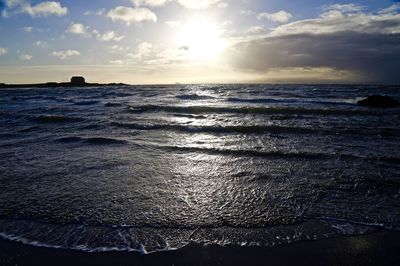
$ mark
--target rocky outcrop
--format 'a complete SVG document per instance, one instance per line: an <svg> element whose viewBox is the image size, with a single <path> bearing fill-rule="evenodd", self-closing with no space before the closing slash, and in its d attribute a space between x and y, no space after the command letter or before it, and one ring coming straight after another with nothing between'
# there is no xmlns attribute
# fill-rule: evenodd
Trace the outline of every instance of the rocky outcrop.
<svg viewBox="0 0 400 266"><path fill-rule="evenodd" d="M71 82L69 82L73 85L81 86L86 84L85 79L84 77L80 76L75 76L71 78Z"/></svg>
<svg viewBox="0 0 400 266"><path fill-rule="evenodd" d="M357 102L358 105L363 106L370 107L389 108L398 107L400 106L400 102L388 96L374 95L366 98Z"/></svg>

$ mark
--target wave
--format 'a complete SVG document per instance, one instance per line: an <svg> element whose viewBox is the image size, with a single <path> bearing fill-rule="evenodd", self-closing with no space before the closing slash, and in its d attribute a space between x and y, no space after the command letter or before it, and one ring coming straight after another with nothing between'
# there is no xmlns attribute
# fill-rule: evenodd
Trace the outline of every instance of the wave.
<svg viewBox="0 0 400 266"><path fill-rule="evenodd" d="M144 105L140 106L132 106L128 108L128 111L132 113L159 112L189 113L191 114L214 113L230 113L253 114L303 114L326 115L376 115L376 111L372 111L356 109L314 109L300 108L278 107L234 107L228 106L224 107L212 106L173 106L151 105Z"/></svg>
<svg viewBox="0 0 400 266"><path fill-rule="evenodd" d="M95 100L91 101L84 101L74 102L74 105L86 106L87 105L94 105L99 103L99 101L94 101Z"/></svg>
<svg viewBox="0 0 400 266"><path fill-rule="evenodd" d="M253 150L245 149L227 149L211 148L179 146L157 146L161 149L176 152L190 152L210 154L224 155L241 156L260 157L272 159L288 159L311 160L368 160L385 162L394 163L400 163L400 158L384 157L362 157L355 155L347 154L343 154L337 155L324 153L310 152L301 152L303 151L296 152L274 151Z"/></svg>
<svg viewBox="0 0 400 266"><path fill-rule="evenodd" d="M75 117L71 117L59 115L39 115L32 118L34 121L44 123L61 123L76 122L80 122L84 120L83 118Z"/></svg>
<svg viewBox="0 0 400 266"><path fill-rule="evenodd" d="M108 102L103 105L106 107L113 107L120 106L123 104L121 103Z"/></svg>
<svg viewBox="0 0 400 266"><path fill-rule="evenodd" d="M312 100L296 99L281 99L261 98L241 98L231 97L226 99L227 102L242 103L265 103L263 104L271 103L280 103L278 104L285 103L292 103L297 104L302 103L324 105L342 105L346 106L350 105L354 105L355 104L345 102L325 101Z"/></svg>
<svg viewBox="0 0 400 266"><path fill-rule="evenodd" d="M89 138L85 139L85 142L91 144L101 145L108 144L125 144L128 142L124 140L114 139L114 138L96 137L91 137L93 138Z"/></svg>
<svg viewBox="0 0 400 266"><path fill-rule="evenodd" d="M264 227L235 227L225 226L186 228L162 227L146 227L123 225L115 225L109 226L81 224L54 224L31 220L12 220L0 219L0 238L34 246L61 249L77 250L90 253L115 251L124 252L137 252L143 254L181 249L191 244L201 244L205 245L212 244L222 246L232 245L249 247L254 246L272 247L307 240L318 240L341 235L356 235L368 233L377 228L386 229L384 225L369 226L340 220L327 222L323 220L313 219L290 225L280 225Z"/></svg>
<svg viewBox="0 0 400 266"><path fill-rule="evenodd" d="M226 149L210 148L194 147L172 146L160 146L160 148L176 152L176 151L187 152L197 152L209 154L231 155L238 156L242 156L261 157L273 159L283 159L281 158L290 159L300 159L323 160L331 159L336 157L329 154L320 153L298 152L269 151L264 151L241 149ZM352 158L355 156L347 155L343 155L342 158L348 157Z"/></svg>
<svg viewBox="0 0 400 266"><path fill-rule="evenodd" d="M201 100L214 99L214 97L205 95L191 94L184 94L176 96L176 98L184 100Z"/></svg>
<svg viewBox="0 0 400 266"><path fill-rule="evenodd" d="M352 135L361 135L389 137L397 136L400 132L396 129L392 128L317 128L288 126L266 125L251 125L247 126L243 125L233 126L221 126L217 125L205 126L196 126L177 124L145 124L131 123L111 122L111 126L122 128L138 130L160 130L173 131L187 133L200 133L223 134L230 134L234 133L247 134L267 134L265 133L274 134L308 134L331 135L343 134ZM271 120L280 120L291 119L287 116L278 117L274 116ZM196 120L203 117L195 116Z"/></svg>
<svg viewBox="0 0 400 266"><path fill-rule="evenodd" d="M139 130L165 130L182 132L191 133L242 133L247 134L282 133L305 134L309 134L314 133L322 131L321 130L309 128L293 127L272 126L268 125L262 125L240 126L192 126L176 124L148 124L126 123L112 122L111 125L116 127L123 128Z"/></svg>
<svg viewBox="0 0 400 266"><path fill-rule="evenodd" d="M127 141L118 139L101 137L93 137L89 138L77 137L61 137L63 138L59 138L55 141L65 143L84 142L88 144L99 145L113 145L124 144L128 143Z"/></svg>

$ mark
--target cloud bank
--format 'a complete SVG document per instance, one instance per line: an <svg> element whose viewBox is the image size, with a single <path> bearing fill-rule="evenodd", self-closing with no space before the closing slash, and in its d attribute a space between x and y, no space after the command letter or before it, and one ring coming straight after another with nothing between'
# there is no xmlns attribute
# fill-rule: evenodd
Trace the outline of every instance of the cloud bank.
<svg viewBox="0 0 400 266"><path fill-rule="evenodd" d="M400 82L398 71L400 67L400 14L396 13L397 5L374 13L365 13L362 6L351 5L336 5L325 7L323 13L317 18L297 21L276 27L268 34L261 38L241 41L237 43L227 51L226 56L234 68L243 71L266 73L278 69L318 69L325 68L350 73L361 82Z"/></svg>

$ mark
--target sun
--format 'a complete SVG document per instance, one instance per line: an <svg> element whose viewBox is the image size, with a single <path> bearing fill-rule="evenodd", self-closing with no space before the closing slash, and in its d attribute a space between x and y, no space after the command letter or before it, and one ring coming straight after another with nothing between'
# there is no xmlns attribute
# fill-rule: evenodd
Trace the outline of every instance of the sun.
<svg viewBox="0 0 400 266"><path fill-rule="evenodd" d="M178 35L178 41L179 49L182 50L185 56L184 57L190 60L197 61L208 61L217 58L223 51L225 47L225 43L221 36L222 36L222 30L220 30L217 24L212 21L208 19L203 18L194 19L189 21L183 25Z"/></svg>

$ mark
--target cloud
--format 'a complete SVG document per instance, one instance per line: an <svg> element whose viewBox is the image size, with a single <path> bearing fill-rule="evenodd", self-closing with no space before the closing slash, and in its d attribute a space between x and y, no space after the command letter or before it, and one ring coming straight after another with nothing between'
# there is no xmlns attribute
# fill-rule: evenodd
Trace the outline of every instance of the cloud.
<svg viewBox="0 0 400 266"><path fill-rule="evenodd" d="M218 0L176 0L179 4L186 8L191 9L203 9L208 8L214 5L220 4L226 1ZM220 6L223 7L225 6Z"/></svg>
<svg viewBox="0 0 400 266"><path fill-rule="evenodd" d="M57 57L62 60L64 60L70 57L77 56L81 55L80 54L80 52L76 50L64 50L62 51L55 51L50 54L52 56Z"/></svg>
<svg viewBox="0 0 400 266"><path fill-rule="evenodd" d="M84 25L80 23L74 23L73 21L67 29L66 32L73 34L79 35L83 37L91 38L94 35L98 40L103 41L114 41L118 42L125 38L125 36L119 34L113 31L109 31L102 33L97 30L94 30L90 32L90 27Z"/></svg>
<svg viewBox="0 0 400 266"><path fill-rule="evenodd" d="M170 27L173 28L177 28L181 27L181 23L182 25L181 21L177 20L175 21L166 21L165 24Z"/></svg>
<svg viewBox="0 0 400 266"><path fill-rule="evenodd" d="M128 25L129 25L133 23L139 23L147 21L157 22L157 17L155 13L153 13L150 9L146 8L135 8L120 6L119 6L112 9L107 13L107 17L111 18L113 22L114 21L119 21L124 22Z"/></svg>
<svg viewBox="0 0 400 266"><path fill-rule="evenodd" d="M7 53L8 51L8 49L6 48L0 47L0 56L1 56Z"/></svg>
<svg viewBox="0 0 400 266"><path fill-rule="evenodd" d="M154 50L153 43L143 41L138 44L134 50L134 51L124 54L124 58L123 59L119 59L111 60L110 63L113 64L123 65L138 64L147 64L147 61L153 59L155 51ZM119 52L127 50L125 49L127 48L117 46L113 46L112 48L113 50Z"/></svg>
<svg viewBox="0 0 400 266"><path fill-rule="evenodd" d="M94 29L93 34L95 34L98 40L103 41L114 41L118 42L125 38L125 36L121 35L118 34L113 31L108 31L104 33L101 33Z"/></svg>
<svg viewBox="0 0 400 266"><path fill-rule="evenodd" d="M286 23L290 21L293 17L292 14L289 13L285 11L279 11L275 13L268 13L264 12L257 15L257 19L261 20L264 19L274 22L281 23Z"/></svg>
<svg viewBox="0 0 400 266"><path fill-rule="evenodd" d="M304 33L316 34L331 33L347 31L353 31L363 33L395 34L400 33L400 14L396 13L380 14L362 13L359 9L355 8L351 12L349 7L343 11L339 11L339 9L329 9L318 17L313 19L302 20L279 26L273 30L273 35L301 34Z"/></svg>
<svg viewBox="0 0 400 266"><path fill-rule="evenodd" d="M23 27L23 31L28 32L26 33L30 33L33 32L34 28L30 26L26 26L28 27Z"/></svg>
<svg viewBox="0 0 400 266"><path fill-rule="evenodd" d="M124 65L127 63L125 61L121 60L110 60L109 62L110 64L119 65Z"/></svg>
<svg viewBox="0 0 400 266"><path fill-rule="evenodd" d="M152 7L156 6L160 6L164 5L168 2L171 2L171 0L131 0L132 3L136 6L152 6Z"/></svg>
<svg viewBox="0 0 400 266"><path fill-rule="evenodd" d="M72 22L67 29L66 32L77 35L80 35L86 37L90 37L91 35L88 30L89 30L89 27L84 25L80 23L76 23Z"/></svg>
<svg viewBox="0 0 400 266"><path fill-rule="evenodd" d="M61 5L60 2L52 1L46 1L38 3L33 5L27 0L5 0L5 5L6 7L5 12L5 16L10 16L7 14L11 13L13 14L24 13L29 15L32 17L45 17L53 15L58 16L65 16L68 12L68 8Z"/></svg>
<svg viewBox="0 0 400 266"><path fill-rule="evenodd" d="M347 73L353 77L358 77L357 81L366 82L400 82L398 71L400 67L400 14L389 14L363 13L360 8L352 7L337 7L324 10L319 17L312 19L306 19L279 26L264 38L240 41L227 51L225 56L233 67L240 70L261 73L266 73L278 69L329 69L333 70L343 73ZM332 10L340 12L335 16L326 16L326 13Z"/></svg>
<svg viewBox="0 0 400 266"><path fill-rule="evenodd" d="M27 26L20 29L23 29L21 30L27 33L38 32L42 32L50 30L48 29L40 28L36 28L31 26Z"/></svg>
<svg viewBox="0 0 400 266"><path fill-rule="evenodd" d="M152 43L146 42L142 42L138 44L137 49L137 55L140 57L145 57L150 55L152 51L153 47Z"/></svg>
<svg viewBox="0 0 400 266"><path fill-rule="evenodd" d="M247 33L254 34L264 33L265 31L265 29L261 26L254 26L250 27L247 31Z"/></svg>
<svg viewBox="0 0 400 266"><path fill-rule="evenodd" d="M19 55L19 59L22 61L30 61L33 57L32 55L24 53L23 53Z"/></svg>
<svg viewBox="0 0 400 266"><path fill-rule="evenodd" d="M114 45L110 47L111 51L112 52L116 53L117 52L121 52L126 50L129 48L117 45Z"/></svg>
<svg viewBox="0 0 400 266"><path fill-rule="evenodd" d="M224 8L228 6L228 5L229 4L222 0L131 0L132 2L136 7L141 6L146 6L153 7L162 6L168 3L175 2L188 9L203 9L208 8L212 6L216 6L220 8Z"/></svg>
<svg viewBox="0 0 400 266"><path fill-rule="evenodd" d="M133 59L137 62L141 61L145 58L150 56L152 54L153 50L153 44L148 42L142 42L138 44L134 53L131 53L127 54L127 57L131 59Z"/></svg>
<svg viewBox="0 0 400 266"><path fill-rule="evenodd" d="M38 40L39 41L37 41L33 44L37 47L43 48L47 48L48 46L47 42Z"/></svg>
<svg viewBox="0 0 400 266"><path fill-rule="evenodd" d="M395 4L387 8L383 9L379 11L379 14L388 14L398 12L396 11L400 10L400 4Z"/></svg>
<svg viewBox="0 0 400 266"><path fill-rule="evenodd" d="M104 8L100 8L102 9L99 9L95 11L87 11L82 14L86 16L87 16L95 14L95 15L100 16L104 15L106 11L106 9Z"/></svg>
<svg viewBox="0 0 400 266"><path fill-rule="evenodd" d="M365 7L357 4L353 4L351 3L349 4L337 4L325 5L323 8L324 11L337 11L343 13L361 12L361 11L365 9Z"/></svg>

